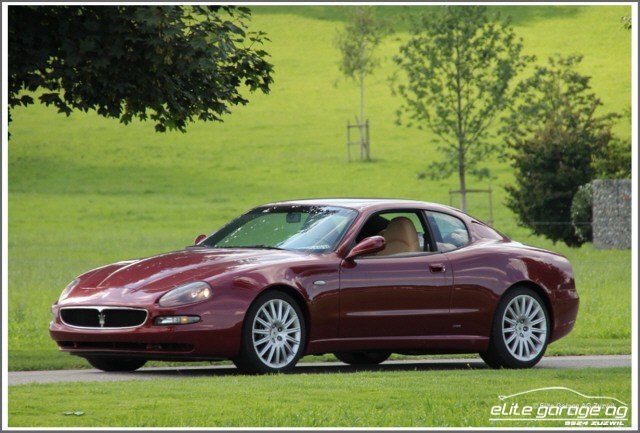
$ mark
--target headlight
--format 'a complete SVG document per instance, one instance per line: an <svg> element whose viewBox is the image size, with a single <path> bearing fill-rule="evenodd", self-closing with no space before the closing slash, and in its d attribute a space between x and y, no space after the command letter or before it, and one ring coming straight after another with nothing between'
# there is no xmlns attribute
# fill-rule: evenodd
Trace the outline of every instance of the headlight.
<svg viewBox="0 0 640 433"><path fill-rule="evenodd" d="M205 282L201 281L186 284L178 287L163 295L158 302L161 307L173 307L191 304L203 301L210 298L212 295L212 288Z"/></svg>
<svg viewBox="0 0 640 433"><path fill-rule="evenodd" d="M183 325L197 323L202 319L198 316L159 316L154 319L154 325Z"/></svg>
<svg viewBox="0 0 640 433"><path fill-rule="evenodd" d="M76 285L78 284L79 280L76 278L67 285L61 294L59 298L59 302L65 299Z"/></svg>

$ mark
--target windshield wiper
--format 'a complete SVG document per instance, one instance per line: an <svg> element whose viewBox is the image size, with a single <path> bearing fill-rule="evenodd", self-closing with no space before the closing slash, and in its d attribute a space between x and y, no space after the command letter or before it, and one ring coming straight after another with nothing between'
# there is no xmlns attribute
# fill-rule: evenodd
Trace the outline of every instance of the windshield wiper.
<svg viewBox="0 0 640 433"><path fill-rule="evenodd" d="M273 246L260 244L259 245L239 246L236 248L247 248L264 249L283 250L285 249Z"/></svg>
<svg viewBox="0 0 640 433"><path fill-rule="evenodd" d="M231 245L191 245L186 248L202 247L216 249L266 249L281 250L285 250L285 249L273 246L265 245L237 245L239 246Z"/></svg>

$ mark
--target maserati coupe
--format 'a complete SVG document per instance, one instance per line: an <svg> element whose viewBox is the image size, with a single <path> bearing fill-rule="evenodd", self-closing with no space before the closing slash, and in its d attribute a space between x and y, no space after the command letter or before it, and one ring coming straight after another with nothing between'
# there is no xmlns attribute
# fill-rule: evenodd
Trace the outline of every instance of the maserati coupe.
<svg viewBox="0 0 640 433"><path fill-rule="evenodd" d="M570 262L560 254L515 242L477 219L448 206L412 200L342 198L278 202L255 207L208 236L199 234L194 244L180 250L150 257L118 262L94 269L73 279L52 306L53 318L48 332L62 351L85 358L92 366L105 371L134 371L150 360L195 361L232 360L237 367L252 374L290 371L304 355L332 353L341 361L353 365L382 363L393 353L416 355L443 353L477 353L492 368L529 368L539 363L548 345L571 332L577 318L579 299Z"/></svg>

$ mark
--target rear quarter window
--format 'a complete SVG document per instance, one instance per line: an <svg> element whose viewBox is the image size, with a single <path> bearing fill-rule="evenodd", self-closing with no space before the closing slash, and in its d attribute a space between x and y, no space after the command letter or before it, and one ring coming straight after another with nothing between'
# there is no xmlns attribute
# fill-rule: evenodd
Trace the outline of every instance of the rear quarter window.
<svg viewBox="0 0 640 433"><path fill-rule="evenodd" d="M483 224L473 221L472 224L472 229L476 236L482 239L497 240L501 240L504 238L500 234L493 229Z"/></svg>

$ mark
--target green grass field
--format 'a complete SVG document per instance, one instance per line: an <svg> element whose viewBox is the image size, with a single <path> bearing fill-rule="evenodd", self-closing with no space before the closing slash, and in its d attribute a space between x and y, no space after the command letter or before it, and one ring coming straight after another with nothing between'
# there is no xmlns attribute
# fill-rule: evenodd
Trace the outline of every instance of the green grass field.
<svg viewBox="0 0 640 433"><path fill-rule="evenodd" d="M475 426L498 427L563 427L564 421L491 421L491 407L504 403L497 397L545 387L567 387L587 395L614 397L629 405L631 398L631 371L627 367L610 369L501 371L487 370L358 372L331 374L297 374L256 376L226 376L132 381L124 382L57 384L13 386L9 388L9 427L289 427L464 427ZM547 390L533 395L520 396L513 400L520 404L581 404L592 402L565 391ZM66 412L81 412L83 415L65 415ZM632 415L623 424L629 426Z"/></svg>
<svg viewBox="0 0 640 433"><path fill-rule="evenodd" d="M221 123L190 124L188 133L155 133L151 123L125 125L90 114L74 113L68 118L40 105L13 110L9 148L9 288L9 370L80 367L86 364L80 359L59 353L47 333L51 304L70 280L88 269L115 261L184 248L200 233L211 233L226 221L253 206L275 200L311 197L344 196L398 197L449 203L449 189L457 189L456 178L434 182L415 178L434 156L434 138L427 132L395 126L395 111L402 101L392 95L387 81L394 69L390 59L407 35L403 30L385 39L380 49L382 66L367 82L366 109L372 125L372 162L346 162L346 123L357 113L357 85L339 78L337 50L331 45L336 31L343 23L345 7L255 7L253 27L266 31L272 41L266 46L275 67L275 81L270 95L252 95L248 106L238 108ZM511 167L497 161L487 161L495 177L492 181L495 227L517 240L560 251L572 260L581 297L581 312L573 334L549 347L549 354L630 353L631 321L631 251L600 251L589 245L573 250L533 236L519 225L505 205L504 186L513 182ZM631 13L627 6L500 6L502 12L513 15L517 33L524 38L526 51L543 59L554 53L584 53L582 72L592 76L592 86L604 103L603 111L622 111L630 107L631 33L620 28L620 17ZM483 219L489 215L484 196L470 199L469 212ZM403 12L415 13L426 7L383 7L380 12L398 21ZM616 130L622 137L631 134L623 121ZM487 188L487 181L471 183L469 188Z"/></svg>

